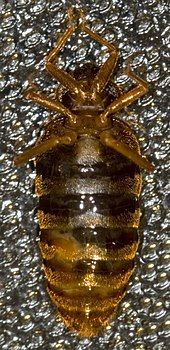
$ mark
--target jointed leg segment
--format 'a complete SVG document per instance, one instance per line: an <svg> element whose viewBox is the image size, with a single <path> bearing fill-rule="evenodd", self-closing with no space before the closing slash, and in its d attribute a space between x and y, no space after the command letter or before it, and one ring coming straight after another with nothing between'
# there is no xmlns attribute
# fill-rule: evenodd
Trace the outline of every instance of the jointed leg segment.
<svg viewBox="0 0 170 350"><path fill-rule="evenodd" d="M94 92L101 93L105 87L108 82L111 75L113 73L117 63L118 56L118 52L117 51L113 51L111 52L109 57L104 64L103 64L98 73L94 79L92 86L92 91Z"/></svg>
<svg viewBox="0 0 170 350"><path fill-rule="evenodd" d="M96 33L92 32L85 24L83 20L80 26L81 26L81 30L85 32L87 34L93 39L103 45L107 47L109 54L109 56L105 63L103 64L95 78L93 83L92 86L92 92L94 92L101 93L102 91L105 87L112 73L113 73L117 63L119 52L117 48L106 40Z"/></svg>
<svg viewBox="0 0 170 350"><path fill-rule="evenodd" d="M79 28L86 33L93 39L106 46L109 53L109 57L98 72L92 84L91 91L90 90L91 96L101 93L108 81L116 66L118 57L118 51L116 47L95 33L94 33L85 25L83 15L81 11L79 11L81 22L76 26L72 25L72 11L69 11L69 27L61 37L56 46L48 55L46 61L46 70L61 82L73 95L81 100L86 99L86 93L80 83L75 80L70 74L56 67L54 62L56 56L76 29ZM137 83L137 86L129 91L123 94L112 102L103 113L96 118L96 123L101 130L108 125L108 115L116 112L129 105L147 92L148 88L147 83L140 78L128 68L127 68L125 72L129 77ZM66 133L63 137L52 135L50 139L43 142L27 150L22 154L15 158L15 164L19 165L34 157L38 156L59 145L72 145L75 143L77 136L75 132L71 131ZM114 138L109 131L102 131L100 135L101 142L106 146L111 147L131 160L139 166L149 171L153 171L154 167L149 161L138 153L131 149L121 141ZM58 101L52 100L44 94L31 90L25 93L26 98L30 99L43 106L49 109L60 113L69 117L70 124L75 127L78 122L78 117L71 112Z"/></svg>
<svg viewBox="0 0 170 350"><path fill-rule="evenodd" d="M55 101L46 96L45 94L41 93L37 93L31 90L31 91L28 90L25 94L25 98L30 99L35 102L44 107L56 112L61 113L61 114L69 117L69 122L75 127L78 117L71 112L70 110L63 106L60 102L55 100Z"/></svg>
<svg viewBox="0 0 170 350"><path fill-rule="evenodd" d="M72 94L76 96L79 95L81 99L83 95L83 92L79 83L69 74L63 70L59 68L58 69L54 63L54 61L57 55L62 48L70 37L74 32L75 28L72 26L65 31L59 40L54 49L50 52L46 58L46 68L48 72L58 80L59 80L62 85L69 89Z"/></svg>
<svg viewBox="0 0 170 350"><path fill-rule="evenodd" d="M70 26L62 35L58 41L56 46L51 50L46 59L47 62L49 62L53 63L55 59L55 58L64 45L65 45L67 41L71 36L74 32L75 30L74 26Z"/></svg>
<svg viewBox="0 0 170 350"><path fill-rule="evenodd" d="M75 132L71 131L66 133L65 134L65 135L60 137L55 135L52 135L50 139L43 142L36 146L30 148L14 159L14 163L18 166L37 156L42 154L60 145L70 145L70 146L74 144L76 140L77 136Z"/></svg>
<svg viewBox="0 0 170 350"><path fill-rule="evenodd" d="M148 91L148 84L134 73L128 68L125 70L125 74L127 74L130 78L138 83L138 85L134 88L127 92L123 94L107 107L107 108L98 118L98 124L103 125L107 124L107 118L109 114L115 113L122 109L126 107L142 96Z"/></svg>
<svg viewBox="0 0 170 350"><path fill-rule="evenodd" d="M49 54L46 59L46 67L47 71L60 81L63 85L67 87L73 95L77 96L81 100L85 99L86 95L81 86L77 81L66 72L61 69L57 68L54 63L55 58L61 49L66 43L67 41L76 29L71 23L73 19L72 11L69 11L69 20L70 26L65 32L59 40L56 46ZM117 48L99 35L92 32L89 28L85 26L84 16L82 12L83 11L79 11L79 15L82 21L82 22L78 24L77 28L79 28L87 34L93 39L97 41L102 45L106 46L109 52L109 57L99 71L93 83L92 88L92 92L102 92L115 68L117 62L118 56L118 52Z"/></svg>
<svg viewBox="0 0 170 350"><path fill-rule="evenodd" d="M142 155L138 153L132 149L127 145L122 142L124 141L121 141L113 137L113 135L108 131L103 131L100 136L101 142L106 146L112 148L126 157L132 161L139 166L147 171L152 171L154 170L154 166L144 157L140 156Z"/></svg>
<svg viewBox="0 0 170 350"><path fill-rule="evenodd" d="M128 67L125 72L131 79L137 82L137 86L128 92L123 94L112 103L108 107L96 120L97 124L101 127L107 126L108 120L108 115L112 113L116 113L123 108L129 105L143 95L148 91L148 84L134 73ZM101 142L106 146L112 148L126 157L142 168L148 171L153 171L154 167L147 159L137 152L133 150L127 145L121 141L113 137L110 131L103 131L100 135Z"/></svg>
<svg viewBox="0 0 170 350"><path fill-rule="evenodd" d="M96 33L91 31L86 25L85 27L84 20L80 25L82 31L83 31L87 34L93 39L98 42L102 45L107 47L109 52L116 51L117 51L117 50L114 45L109 42Z"/></svg>

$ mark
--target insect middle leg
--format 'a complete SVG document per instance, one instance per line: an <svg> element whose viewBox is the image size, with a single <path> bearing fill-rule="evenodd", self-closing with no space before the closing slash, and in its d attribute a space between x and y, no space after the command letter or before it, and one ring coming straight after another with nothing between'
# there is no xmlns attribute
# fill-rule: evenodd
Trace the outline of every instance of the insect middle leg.
<svg viewBox="0 0 170 350"><path fill-rule="evenodd" d="M100 127L107 125L108 119L109 114L117 112L121 109L129 105L134 101L143 95L148 91L148 84L142 79L132 72L129 67L124 71L129 77L138 83L136 87L132 89L128 92L123 94L112 103L108 107L101 115L97 117L96 122ZM110 131L103 131L100 135L101 142L105 145L112 148L131 160L136 164L144 169L148 171L153 171L154 167L146 158L141 156L141 154L137 152L132 149L127 145L122 142L122 140L119 140L112 135Z"/></svg>
<svg viewBox="0 0 170 350"><path fill-rule="evenodd" d="M76 126L76 124L78 121L78 117L74 114L61 103L59 101L55 100L55 101L51 99L44 94L42 93L38 93L31 89L25 92L24 97L27 99L29 99L34 101L40 105L53 111L60 113L69 117L69 121L72 126Z"/></svg>

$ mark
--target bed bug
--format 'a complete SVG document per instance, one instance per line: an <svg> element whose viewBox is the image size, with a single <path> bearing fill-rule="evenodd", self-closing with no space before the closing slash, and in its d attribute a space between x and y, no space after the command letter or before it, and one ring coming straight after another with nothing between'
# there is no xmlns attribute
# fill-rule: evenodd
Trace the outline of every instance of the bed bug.
<svg viewBox="0 0 170 350"><path fill-rule="evenodd" d="M148 84L139 77L129 67L123 72L135 82L135 86L128 91L124 92L111 80L111 76L115 70L119 54L117 48L99 35L91 31L86 25L82 11L79 11L79 20L74 24L73 11L69 10L69 26L46 59L46 70L61 83L61 96L55 99L33 89L27 90L25 97L56 113L55 117L44 126L44 132L34 146L15 158L15 164L19 165L35 157L36 167L35 187L39 202L40 247L44 263L44 268L48 283L48 291L52 300L57 307L65 323L69 328L78 332L80 336L90 337L98 334L116 314L118 306L125 294L128 281L134 269L134 260L138 245L138 229L140 218L139 197L141 190L141 179L140 168L153 172L154 167L146 158L141 155L139 144L135 135L129 124L118 117L118 112L145 94L148 90ZM100 67L92 63L76 67L72 74L63 69L58 69L55 59L73 33L78 30L85 33L102 45L106 47L109 55L104 64Z"/></svg>

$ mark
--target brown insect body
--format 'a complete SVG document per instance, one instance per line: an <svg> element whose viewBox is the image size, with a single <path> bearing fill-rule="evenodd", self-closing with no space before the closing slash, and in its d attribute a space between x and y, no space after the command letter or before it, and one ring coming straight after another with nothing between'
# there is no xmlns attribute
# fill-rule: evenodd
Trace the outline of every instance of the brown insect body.
<svg viewBox="0 0 170 350"><path fill-rule="evenodd" d="M52 299L57 306L67 325L79 332L80 335L89 336L96 334L108 321L115 312L118 305L124 294L127 283L133 271L134 259L138 244L138 236L137 232L140 214L138 203L141 185L141 177L139 171L139 167L118 153L103 146L97 136L98 132L94 127L88 129L89 123L93 124L95 116L98 112L99 107L92 109L88 106L82 108L82 114L84 130L81 130L77 141L71 148L67 146L55 150L41 156L37 160L36 194L40 197L39 220L41 232L41 239L40 246L44 260L45 271L48 281L48 290ZM111 130L138 151L138 143L133 133L125 123L113 118ZM41 141L45 140L49 135L63 133L68 122L64 121L61 129L57 120L49 124ZM86 69L80 69L75 73L78 80L86 70L86 83L95 77L88 65ZM70 100L67 106L70 110L76 109L70 95L62 98ZM115 98L115 93L107 95L109 89L105 89L105 99L109 101Z"/></svg>
<svg viewBox="0 0 170 350"><path fill-rule="evenodd" d="M127 123L116 118L114 112L131 103L147 91L146 83L130 71L128 75L138 83L137 87L129 92L122 94L116 84L110 81L110 76L115 67L117 60L117 52L114 46L104 66L99 68L92 64L88 64L78 68L73 72L73 76L55 67L53 63L53 58L75 29L70 27L63 36L54 50L48 55L46 67L51 74L57 77L66 88L62 93L61 102L51 100L44 95L32 91L27 93L27 97L46 107L58 112L57 116L45 126L44 133L35 147L15 159L16 165L36 155L36 166L37 174L35 182L36 193L39 198L39 205L40 247L44 261L44 268L48 283L48 291L52 300L57 306L64 321L70 328L75 330L82 336L92 336L98 333L116 313L117 307L124 296L127 284L134 267L134 259L138 246L138 229L140 217L140 212L138 200L141 189L141 178L139 166L152 171L153 166L141 156L138 141ZM87 27L83 27L84 31L103 44L103 39L90 31ZM111 44L104 42L110 49Z"/></svg>

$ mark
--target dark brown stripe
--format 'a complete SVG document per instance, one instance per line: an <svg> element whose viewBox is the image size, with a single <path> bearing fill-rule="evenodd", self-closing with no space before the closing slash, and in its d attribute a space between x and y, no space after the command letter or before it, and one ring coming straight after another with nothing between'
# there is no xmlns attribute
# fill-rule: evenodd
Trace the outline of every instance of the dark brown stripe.
<svg viewBox="0 0 170 350"><path fill-rule="evenodd" d="M125 228L115 228L95 227L94 229L85 227L77 227L75 228L74 228L72 233L74 238L78 240L79 242L84 243L82 242L89 243L97 243L102 246L105 245L110 249L116 249L124 247L126 245L130 245L134 242L138 242L138 230L135 228L127 227L129 228L123 227ZM109 246L112 245L112 247Z"/></svg>
<svg viewBox="0 0 170 350"><path fill-rule="evenodd" d="M132 273L133 269L130 269L122 273L122 271L118 274L113 274L102 275L93 273L86 275L88 274L83 274L79 272L72 272L68 271L68 272L59 271L59 269L55 270L52 271L51 268L44 266L45 274L47 278L53 286L54 285L63 288L76 289L80 287L85 287L83 286L87 285L87 281L90 281L90 286L93 287L99 287L104 286L108 288L112 287L115 289L119 289L123 287L127 282Z"/></svg>
<svg viewBox="0 0 170 350"><path fill-rule="evenodd" d="M50 194L58 196L69 195L81 195L106 194L114 195L115 193L119 193L123 192L127 194L130 193L139 194L139 179L136 178L135 180L128 177L128 176L118 180L117 182L112 180L110 177L96 177L96 179L84 178L78 178L74 177L65 179L61 178L51 182L51 179L47 179L43 180L41 176L36 176L35 182L36 188L36 195L39 197Z"/></svg>
<svg viewBox="0 0 170 350"><path fill-rule="evenodd" d="M67 261L62 261L58 259L57 254L55 257L49 260L45 260L44 263L45 266L51 268L53 272L54 271L60 270L60 271L72 273L80 273L83 275L92 273L96 274L105 275L109 275L114 274L114 275L127 272L128 270L132 270L134 267L134 261L132 260L122 260L121 261L122 257L117 261L109 259L107 260L103 260L87 259L83 260L83 259L75 261L70 261L70 264L68 258Z"/></svg>
<svg viewBox="0 0 170 350"><path fill-rule="evenodd" d="M54 153L53 157L49 157L43 158L43 160L38 162L36 168L38 174L43 174L43 179L48 178L52 180L57 180L57 178L69 178L73 177L84 178L94 178L106 176L107 177L111 177L113 181L125 176L130 176L128 177L134 178L134 174L139 173L139 167L134 164L121 155L115 159L110 162L109 163L108 159L103 159L103 162L94 164L92 165L94 166L82 165L70 162L70 156L67 160L67 157L61 161L60 159L55 159L56 155Z"/></svg>
<svg viewBox="0 0 170 350"><path fill-rule="evenodd" d="M127 210L132 213L139 208L139 204L137 196L133 194L116 193L112 195L108 194L97 194L89 195L91 194L81 195L69 195L57 196L56 194L52 194L40 197L39 202L39 209L44 211L45 215L47 213L55 214L56 215L67 216L71 217L80 214L80 215L86 213L87 211L102 214L107 216L110 215L117 215Z"/></svg>
<svg viewBox="0 0 170 350"><path fill-rule="evenodd" d="M114 251L127 246L131 246L135 242L137 245L138 239L138 229L130 227L126 228L127 227L113 228L97 227L93 228L83 227L78 226L72 230L67 231L66 229L60 231L59 227L57 230L63 237L68 236L72 237L76 239L79 244L85 245L89 243L92 244L96 244L100 247L105 248L109 251ZM42 229L39 233L41 241L50 245L56 244L57 238L55 240L55 235L54 230L50 229Z"/></svg>
<svg viewBox="0 0 170 350"><path fill-rule="evenodd" d="M75 299L75 295L67 293L68 292L60 288L56 288L55 292L51 290L50 283L48 283L48 285L47 289L51 297L62 306L66 305L71 308L74 304L78 309L80 306L84 307L88 304L90 308L93 308L93 306L96 310L100 304L100 307L103 303L110 304L114 307L116 306L118 297L119 297L125 293L126 287L127 286L124 286L120 289L116 291L111 290L111 293L107 293L110 295L106 296L100 293L98 293L98 297L96 298L95 292L93 295L87 289L87 293L84 298L79 294L78 293Z"/></svg>
<svg viewBox="0 0 170 350"><path fill-rule="evenodd" d="M92 296L84 298L80 297L77 296L74 300L67 295L67 296L64 295L62 296L54 292L52 292L48 287L48 291L50 295L50 296L55 304L56 302L58 306L64 309L72 311L81 311L83 312L89 308L89 310L93 311L97 311L102 310L102 311L111 309L116 307L118 298L110 297L101 299L101 298L96 300L96 297L92 297Z"/></svg>

